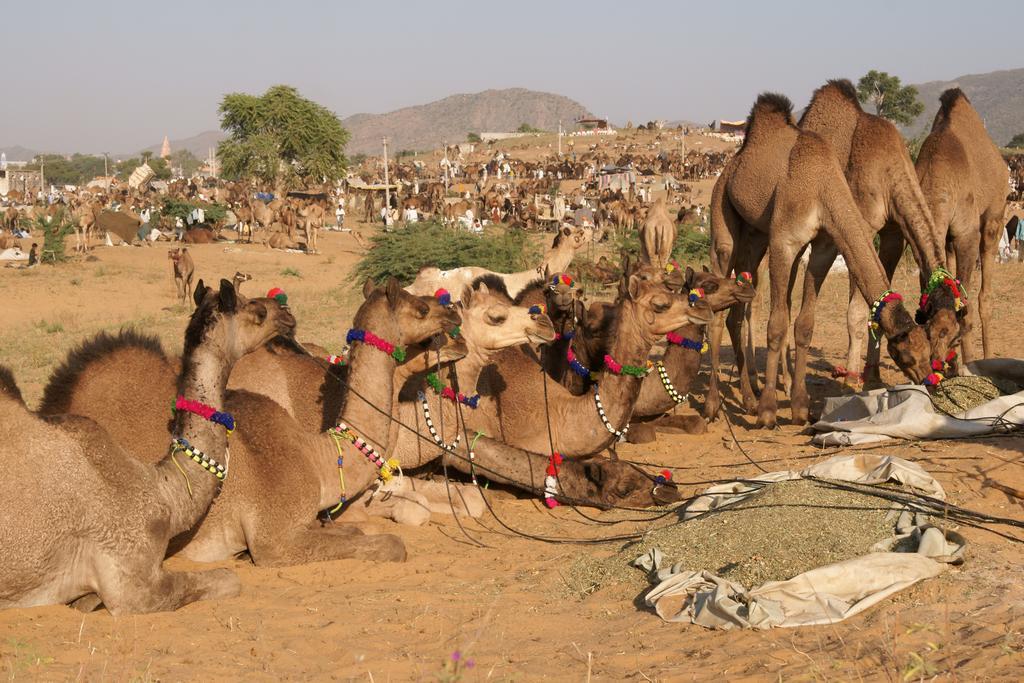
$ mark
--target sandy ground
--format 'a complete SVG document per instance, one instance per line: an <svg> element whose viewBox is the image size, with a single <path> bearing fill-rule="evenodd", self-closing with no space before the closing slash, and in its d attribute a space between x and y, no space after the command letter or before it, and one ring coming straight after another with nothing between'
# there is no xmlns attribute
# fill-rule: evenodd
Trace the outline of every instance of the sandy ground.
<svg viewBox="0 0 1024 683"><path fill-rule="evenodd" d="M958 680L1020 680L1024 672L1024 594L1019 581L1020 546L983 530L963 529L970 543L967 563L837 626L763 632L717 632L665 623L639 606L637 590L611 586L583 599L566 595L563 574L577 556L608 554L621 545L549 544L527 539L506 529L563 538L597 538L636 530L637 524L595 525L568 508L545 511L538 501L490 491L497 516L465 523L472 543L449 517L439 516L422 528L400 527L384 520L367 523L368 530L400 534L410 551L407 563L378 565L346 560L282 569L260 569L243 560L226 563L240 575L244 589L238 598L194 604L174 613L114 618L104 611L85 615L63 606L0 612L0 671L12 680L395 680L915 680L939 677ZM179 350L187 312L174 301L165 248L97 248L96 260L23 271L0 269L4 322L0 335L0 362L13 367L31 405L37 402L49 371L77 341L96 331L131 324L160 335L170 350ZM243 290L258 294L275 285L286 289L300 323L300 336L335 350L360 298L357 287L346 279L359 251L350 235L333 233L322 236L323 256L290 255L253 246L209 245L193 247L198 275L211 280L242 270L255 275ZM871 449L915 460L938 477L953 502L992 514L1024 519L1021 501L990 486L990 480L1024 490L1023 436L896 445ZM656 445L622 447L622 456L672 468L686 496L704 488L702 481L757 474L718 422L703 436L660 435ZM812 357L812 390L815 397L842 392L826 372L845 357L845 277L833 276L825 286ZM786 425L788 403L782 401L783 426L776 431L751 430L749 417L734 415L736 434L749 454L767 469L799 467L822 456L795 427ZM1000 265L996 281L996 348L1000 355L1018 355L1020 313L1001 302L1012 296L1024 265ZM449 659L456 650L476 666L453 676ZM910 272L900 271L897 285L911 293ZM884 359L886 380L899 379L890 360Z"/></svg>

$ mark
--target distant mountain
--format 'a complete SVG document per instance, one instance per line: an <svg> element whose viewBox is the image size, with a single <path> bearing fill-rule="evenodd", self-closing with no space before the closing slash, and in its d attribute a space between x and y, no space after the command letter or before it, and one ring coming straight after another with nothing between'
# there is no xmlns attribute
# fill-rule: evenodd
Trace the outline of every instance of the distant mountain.
<svg viewBox="0 0 1024 683"><path fill-rule="evenodd" d="M8 147L0 146L0 152L4 153L8 161L20 162L23 161L28 162L41 152L16 145Z"/></svg>
<svg viewBox="0 0 1024 683"><path fill-rule="evenodd" d="M1003 146L1015 135L1024 131L1024 68L1009 70L994 71L989 73L962 76L949 81L935 81L915 85L920 93L919 98L925 105L925 111L912 125L905 128L903 132L911 137L930 129L939 104L939 97L944 90L955 87L961 88L984 120L989 133L997 145Z"/></svg>
<svg viewBox="0 0 1024 683"><path fill-rule="evenodd" d="M375 153L381 151L381 136L388 136L390 150L424 150L439 147L446 139L449 143L464 142L469 132L500 132L513 131L524 123L543 130L557 130L559 120L569 127L577 117L592 116L583 105L564 96L518 88L454 95L427 104L409 107L383 114L357 114L343 119L342 124L352 135L346 150L348 154Z"/></svg>
<svg viewBox="0 0 1024 683"><path fill-rule="evenodd" d="M170 140L171 152L186 149L199 159L206 159L211 148L216 149L217 143L226 137L225 132L218 130L209 130L187 138ZM149 151L158 156L162 146L162 140L155 145L139 150L115 156L122 159L136 157L140 151Z"/></svg>

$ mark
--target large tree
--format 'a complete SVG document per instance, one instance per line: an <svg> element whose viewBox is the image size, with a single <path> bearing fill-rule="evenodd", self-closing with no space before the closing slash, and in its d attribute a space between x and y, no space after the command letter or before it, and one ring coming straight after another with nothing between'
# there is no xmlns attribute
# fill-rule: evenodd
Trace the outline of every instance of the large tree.
<svg viewBox="0 0 1024 683"><path fill-rule="evenodd" d="M890 75L888 73L871 70L859 80L857 87L858 98L863 103L870 103L874 105L876 114L901 125L908 125L924 111L924 104L917 99L918 91L914 86L903 86L899 77Z"/></svg>
<svg viewBox="0 0 1024 683"><path fill-rule="evenodd" d="M224 175L230 177L254 177L267 183L288 182L294 177L313 183L336 180L344 174L346 162L343 150L350 136L333 112L318 104L301 96L295 88L284 85L270 87L261 97L235 92L224 96L219 109L222 127L230 136L218 145L218 155Z"/></svg>
<svg viewBox="0 0 1024 683"><path fill-rule="evenodd" d="M1018 133L1007 143L1007 147L1012 148L1024 148L1024 133Z"/></svg>

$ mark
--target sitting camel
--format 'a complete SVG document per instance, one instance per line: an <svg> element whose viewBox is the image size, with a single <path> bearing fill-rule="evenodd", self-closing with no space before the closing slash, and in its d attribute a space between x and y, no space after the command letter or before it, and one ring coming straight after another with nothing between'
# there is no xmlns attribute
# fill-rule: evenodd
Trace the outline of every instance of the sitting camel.
<svg viewBox="0 0 1024 683"><path fill-rule="evenodd" d="M381 476L382 470L335 429L325 433L308 430L277 402L255 391L232 389L226 395L226 407L238 416L241 427L232 439L232 479L201 523L188 534L176 540L174 551L199 562L226 559L247 551L256 564L285 565L349 557L380 560L404 560L405 551L400 539L390 535L363 536L355 529L320 530L309 527L320 510L337 507L341 498L354 497ZM166 409L159 390L167 381L167 369L171 364L152 340L148 345L123 345L100 357L87 344L74 352L52 379L44 394L43 408L93 416L99 422L108 424L114 438L131 444L131 455L140 460L152 459L149 433L159 430ZM364 333L365 343L354 344L348 380L356 390L387 410L391 396L391 378L401 353L381 351L383 343L374 340L388 338L403 346L421 342L460 322L458 316L433 300L409 296L393 278L384 289L375 289L369 280L363 292L367 297L354 322ZM387 435L389 416L366 410L361 402L353 402L341 416L366 434ZM146 373L146 382L131 383L110 405L93 399L120 378L122 385L126 370ZM251 359L235 368L245 375L260 372ZM343 478L339 478L338 457L343 459Z"/></svg>
<svg viewBox="0 0 1024 683"><path fill-rule="evenodd" d="M819 237L831 240L842 254L863 297L871 303L871 328L886 336L890 355L913 382L921 382L932 372L930 344L924 330L918 327L902 303L902 297L889 289L889 283L870 241L871 229L860 214L830 145L816 133L799 129L793 120L791 102L781 94L761 94L752 108L744 144L716 182L711 201L712 266L715 273L723 277L734 270L754 272L768 249L772 305L768 328L768 355L764 386L757 409L759 425L769 427L776 425L779 360L789 323L791 286L802 251ZM808 419L809 401L805 383L807 349L813 332L813 303L824 277L804 289L804 304L796 326L797 360L791 403L794 423L803 424ZM752 406L754 401L739 333L743 307L734 306L728 317L745 405ZM716 382L719 329L712 341L712 379L704 414L714 417L720 405Z"/></svg>
<svg viewBox="0 0 1024 683"><path fill-rule="evenodd" d="M32 414L7 390L0 392L0 437L19 457L0 458L0 486L5 507L13 513L0 528L0 608L69 603L93 594L114 614L173 610L196 600L237 595L240 582L226 568L203 572L167 572L162 566L169 540L200 522L232 469L226 450L228 431L235 427L231 414L213 411L223 405L225 385L232 366L239 358L278 334L290 334L296 321L274 300L237 297L230 283L222 280L219 293L199 283L195 296L197 308L187 327L177 390L178 400L169 456L150 456L152 463L137 462L101 425L84 417L64 416L44 419ZM160 397L163 416L175 389L171 382ZM166 452L167 427L163 427L158 450ZM130 423L129 417L120 414L113 419Z"/></svg>
<svg viewBox="0 0 1024 683"><path fill-rule="evenodd" d="M509 274L494 273L483 268L470 266L443 271L435 267L426 267L421 269L413 283L406 288L410 293L420 295L431 295L439 289L445 289L458 296L476 279L482 275L495 274L504 281L506 291L514 298L523 289L534 280L545 277L549 273L563 272L570 264L576 252L592 240L593 228L587 227L563 226L556 234L551 247L545 254L541 262L536 268Z"/></svg>

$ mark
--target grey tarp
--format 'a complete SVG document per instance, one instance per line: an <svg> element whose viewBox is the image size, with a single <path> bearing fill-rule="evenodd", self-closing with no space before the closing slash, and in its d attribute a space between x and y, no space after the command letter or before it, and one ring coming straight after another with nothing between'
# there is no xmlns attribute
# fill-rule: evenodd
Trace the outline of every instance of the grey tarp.
<svg viewBox="0 0 1024 683"><path fill-rule="evenodd" d="M687 622L718 629L787 627L832 624L854 615L916 582L939 575L951 563L962 563L966 544L959 535L930 526L924 517L899 509L893 537L879 541L873 553L811 570L786 581L770 582L749 590L700 568L666 565L660 550L653 550L634 561L636 565L655 573L657 584L645 596L644 600L665 621ZM773 472L748 481L775 482L808 477L869 484L894 481L941 500L946 496L940 484L918 465L896 457L858 454L836 456L798 472ZM745 496L756 495L760 486L745 482L734 482L710 488L686 508L685 519L713 510ZM914 548L916 552L891 552L897 546Z"/></svg>
<svg viewBox="0 0 1024 683"><path fill-rule="evenodd" d="M817 433L813 438L814 444L826 446L861 444L884 441L890 438L929 439L975 436L1005 430L1008 424L1024 424L1024 391L1000 397L956 416L946 415L935 409L925 388L917 385L901 385L896 387L827 399L821 418L812 428ZM1005 378L1024 387L1024 359L985 359L966 364L970 374L996 378Z"/></svg>

